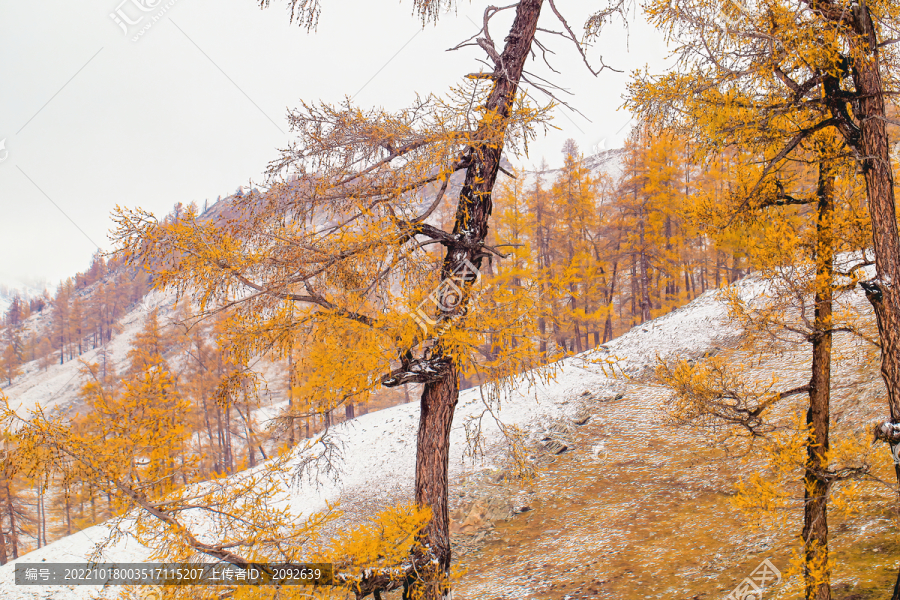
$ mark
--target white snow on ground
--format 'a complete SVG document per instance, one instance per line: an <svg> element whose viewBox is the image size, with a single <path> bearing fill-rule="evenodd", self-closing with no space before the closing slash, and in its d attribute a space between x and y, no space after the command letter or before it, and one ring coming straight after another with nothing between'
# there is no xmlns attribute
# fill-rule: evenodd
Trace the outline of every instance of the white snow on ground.
<svg viewBox="0 0 900 600"><path fill-rule="evenodd" d="M595 361L613 357L619 359L618 368L631 375L653 367L658 357L678 356L696 357L737 333L724 322L725 309L712 290L680 309L636 328L600 348L562 361L553 381L530 386L524 384L505 398L497 415L505 425L517 425L537 433L553 420L576 413L581 407L579 398L586 390L598 395L614 393L623 386L621 378L607 376ZM331 434L343 449L340 481L324 480L320 486L305 484L292 495L291 507L295 514L308 514L325 508L326 502L341 500L344 507L351 508L355 504L387 503L412 498L416 439L419 405L415 402L364 415L334 427ZM12 600L51 599L85 599L99 590L92 586L14 586L15 562L85 562L106 529L101 525L57 541L0 567L0 598ZM497 468L503 457L504 440L497 424L488 416L483 421L485 454L476 463L466 456L465 420L483 412L484 406L479 387L461 393L451 437L451 487L475 471ZM108 562L140 562L148 557L148 551L131 540L107 548L101 559ZM749 295L758 289L758 283L751 281L738 284ZM303 459L299 451L292 461ZM52 381L66 377L61 372Z"/></svg>

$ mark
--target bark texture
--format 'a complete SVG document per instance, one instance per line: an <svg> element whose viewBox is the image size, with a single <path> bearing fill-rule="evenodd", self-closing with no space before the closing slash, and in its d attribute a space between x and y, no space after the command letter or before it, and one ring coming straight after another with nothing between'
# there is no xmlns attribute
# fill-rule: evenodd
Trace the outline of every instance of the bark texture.
<svg viewBox="0 0 900 600"><path fill-rule="evenodd" d="M900 302L897 285L900 280L900 239L897 226L893 176L889 155L889 142L885 118L884 88L874 26L868 8L864 4L853 6L853 25L859 37L854 39L858 54L867 56L869 60L856 60L851 73L859 100L859 137L858 146L868 193L868 207L872 223L876 268L876 277L867 290L867 296L875 309L882 347L882 361L881 370L887 389L892 423L900 422Z"/></svg>
<svg viewBox="0 0 900 600"><path fill-rule="evenodd" d="M452 363L446 375L437 381L425 384L420 403L420 421L417 439L415 498L418 505L431 507L432 519L424 531L422 541L425 545L426 554L415 557L419 563L436 558L436 568L419 570L420 577L409 580L404 592L404 600L415 598L440 598L445 596L448 575L451 559L448 498L449 486L448 479L450 432L459 393L458 374Z"/></svg>
<svg viewBox="0 0 900 600"><path fill-rule="evenodd" d="M900 291L897 286L900 281L900 237L897 224L893 176L889 155L889 140L886 127L885 92L878 46L877 29L868 5L864 2L854 3L849 8L832 0L803 0L836 27L847 27L851 32L847 37L851 59L849 65L854 87L853 117L847 111L847 99L836 81L829 86L826 76L826 94L832 115L847 143L855 150L860 162L866 183L869 215L872 223L876 270L876 278L861 284L874 310L881 342L881 373L887 390L890 420L876 427L876 438L888 442L895 457L900 438ZM891 599L900 600L900 572ZM900 466L895 462L895 475L900 486Z"/></svg>
<svg viewBox="0 0 900 600"><path fill-rule="evenodd" d="M868 5L864 4L853 5L851 23L857 36L850 39L856 54L867 58L854 60L852 75L858 98L859 110L859 126L857 146L867 187L868 207L872 224L876 269L876 278L863 286L875 312L881 345L881 373L887 390L890 418L889 429L897 430L896 424L900 423L900 291L897 286L900 281L900 237L897 226L893 176L889 155L889 140L886 127L885 92L881 71L876 30ZM895 457L900 440L895 435L883 438L888 441ZM892 600L900 600L900 571L892 595ZM900 486L900 466L895 462L895 475Z"/></svg>
<svg viewBox="0 0 900 600"><path fill-rule="evenodd" d="M807 444L807 455L804 479L805 489L804 522L803 533L805 560L804 571L806 583L805 600L831 600L830 579L827 566L828 554L827 497L828 490L826 454L829 448L831 357L832 344L833 276L834 239L833 235L834 187L835 176L832 163L827 159L821 159L819 166L817 221L816 278L814 330L812 336L812 375L809 387L809 408L807 412L807 424L810 428Z"/></svg>
<svg viewBox="0 0 900 600"><path fill-rule="evenodd" d="M487 235L492 205L491 194L498 174L507 122L536 30L543 0L521 0L516 9L516 15L493 73L493 87L487 101L485 115L479 123L472 151L472 161L467 169L456 212L453 231L456 241L448 245L442 268L442 281L448 280L455 274L465 270L467 261L480 270L482 259L482 248ZM416 462L415 496L418 503L432 508L433 517L421 542L428 547L439 568L438 576L446 576L451 560L449 539L448 478L449 433L458 396L459 386L456 365L438 348L431 355L442 362L440 378L425 385L421 399L421 409ZM403 597L438 598L449 596L448 590L437 588L421 577L409 582ZM460 302L453 311L447 311L447 319L465 310L465 302ZM444 307L444 296L439 300Z"/></svg>

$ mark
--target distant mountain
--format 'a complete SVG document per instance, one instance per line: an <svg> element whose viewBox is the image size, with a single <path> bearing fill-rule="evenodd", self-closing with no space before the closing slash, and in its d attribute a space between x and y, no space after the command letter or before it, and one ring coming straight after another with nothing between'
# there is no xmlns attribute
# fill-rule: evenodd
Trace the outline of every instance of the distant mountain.
<svg viewBox="0 0 900 600"><path fill-rule="evenodd" d="M623 174L623 163L625 152L625 148L616 148L603 151L596 154L585 156L582 163L595 174L605 174L616 180ZM549 181L553 181L561 172L560 168L555 169L539 170L525 170L528 175L530 181L535 175L540 175Z"/></svg>
<svg viewBox="0 0 900 600"><path fill-rule="evenodd" d="M6 311L10 304L13 297L17 294L24 299L30 298L41 295L45 290L50 288L50 283L45 280L24 279L17 278L0 273L0 314Z"/></svg>

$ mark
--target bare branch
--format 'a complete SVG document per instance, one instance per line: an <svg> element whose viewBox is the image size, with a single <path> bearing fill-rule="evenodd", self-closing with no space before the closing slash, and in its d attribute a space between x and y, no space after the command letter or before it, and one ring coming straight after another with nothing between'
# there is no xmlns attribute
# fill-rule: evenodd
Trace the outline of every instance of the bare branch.
<svg viewBox="0 0 900 600"><path fill-rule="evenodd" d="M557 8L554 0L547 0L552 10L567 32L569 36L564 36L571 40L575 45L582 58L585 65L592 74L596 76L606 68L619 72L621 72L602 63L602 57L601 60L601 67L596 70L591 66L584 51L583 45L577 38L565 19Z"/></svg>

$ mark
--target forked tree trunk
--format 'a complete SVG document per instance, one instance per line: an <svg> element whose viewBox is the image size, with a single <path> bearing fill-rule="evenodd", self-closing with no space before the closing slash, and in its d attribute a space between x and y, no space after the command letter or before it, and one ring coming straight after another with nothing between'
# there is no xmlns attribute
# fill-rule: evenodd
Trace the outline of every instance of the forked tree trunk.
<svg viewBox="0 0 900 600"><path fill-rule="evenodd" d="M805 591L805 600L831 600L830 575L828 570L827 482L824 471L828 468L826 456L829 448L830 392L832 333L833 265L834 242L833 235L834 187L835 175L832 161L822 158L819 164L815 290L815 315L813 336L812 371L809 394L807 455L804 479L805 487L804 522L803 526Z"/></svg>
<svg viewBox="0 0 900 600"><path fill-rule="evenodd" d="M493 75L493 86L475 136L477 141L459 198L453 232L459 241L447 247L442 269L442 280L448 279L456 273L465 272L466 260L479 269L482 261L481 247L486 238L492 206L491 194L497 177L504 141L506 119L510 113L524 66L535 34L543 0L521 0L516 9L516 15ZM409 581L403 597L427 600L449 597L448 576L451 559L448 505L448 476L449 434L459 390L458 372L451 359L444 357L440 380L426 383L421 399L421 412L417 444L415 494L418 504L432 508L432 519L419 541L426 545L437 562L439 571ZM442 357L439 347L433 356Z"/></svg>

